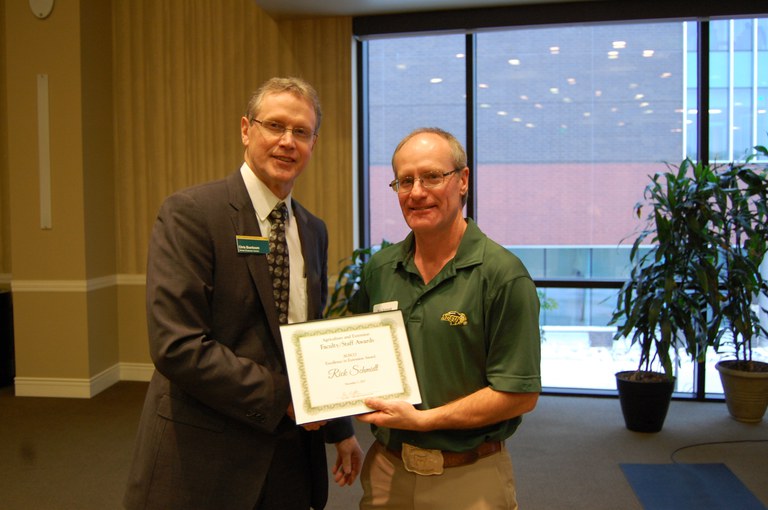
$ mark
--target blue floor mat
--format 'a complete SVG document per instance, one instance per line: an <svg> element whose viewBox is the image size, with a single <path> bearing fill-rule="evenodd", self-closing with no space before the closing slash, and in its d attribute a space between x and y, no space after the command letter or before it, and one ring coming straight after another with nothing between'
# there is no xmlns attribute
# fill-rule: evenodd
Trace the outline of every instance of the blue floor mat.
<svg viewBox="0 0 768 510"><path fill-rule="evenodd" d="M640 502L645 510L721 510L767 510L764 506L724 463L708 463L706 464L619 464Z"/></svg>

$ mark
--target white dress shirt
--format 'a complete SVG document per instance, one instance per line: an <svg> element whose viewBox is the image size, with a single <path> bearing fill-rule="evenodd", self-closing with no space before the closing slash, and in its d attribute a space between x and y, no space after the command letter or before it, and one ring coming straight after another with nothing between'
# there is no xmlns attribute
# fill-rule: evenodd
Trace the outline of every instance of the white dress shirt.
<svg viewBox="0 0 768 510"><path fill-rule="evenodd" d="M290 193L284 200L288 209L288 218L286 222L286 237L289 255L290 275L289 304L288 323L303 322L307 321L307 282L297 223L292 208L292 198ZM273 194L244 161L240 170L255 210L262 236L268 237L271 226L268 216L280 199ZM244 232L245 236L252 234Z"/></svg>

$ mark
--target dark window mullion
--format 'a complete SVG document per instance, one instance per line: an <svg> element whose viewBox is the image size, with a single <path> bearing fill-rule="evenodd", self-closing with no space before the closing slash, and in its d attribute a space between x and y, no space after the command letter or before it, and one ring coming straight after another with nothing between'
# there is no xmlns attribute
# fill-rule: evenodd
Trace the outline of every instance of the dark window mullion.
<svg viewBox="0 0 768 510"><path fill-rule="evenodd" d="M359 40L356 45L357 81L358 152L357 171L358 178L357 189L358 193L359 243L366 247L371 245L370 232L370 213L369 209L370 199L370 180L369 176L370 156L370 132L369 111L368 42Z"/></svg>
<svg viewBox="0 0 768 510"><path fill-rule="evenodd" d="M710 82L710 20L698 20L697 35L697 59L698 85L697 96L698 124L698 134L697 160L705 164L709 163L710 132L709 128ZM703 360L695 364L694 376L695 400L705 400L706 394L705 386L706 380L706 364Z"/></svg>
<svg viewBox="0 0 768 510"><path fill-rule="evenodd" d="M465 38L466 83L465 81L466 95L466 142L465 147L470 174L469 192L467 204L467 215L477 221L476 211L477 189L477 171L476 142L476 107L475 92L477 88L476 51L476 35L472 33L468 33Z"/></svg>
<svg viewBox="0 0 768 510"><path fill-rule="evenodd" d="M698 23L697 61L698 82L697 99L698 121L697 128L699 132L698 135L697 160L704 163L709 163L709 124L710 82L709 78L710 60L710 24L708 20L700 20Z"/></svg>

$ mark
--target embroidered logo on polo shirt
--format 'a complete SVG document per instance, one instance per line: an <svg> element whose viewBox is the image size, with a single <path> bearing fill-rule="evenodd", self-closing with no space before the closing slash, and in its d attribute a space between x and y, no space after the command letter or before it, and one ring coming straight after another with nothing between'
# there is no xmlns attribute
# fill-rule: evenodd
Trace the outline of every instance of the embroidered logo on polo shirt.
<svg viewBox="0 0 768 510"><path fill-rule="evenodd" d="M450 311L445 313L441 316L441 320L448 322L452 326L460 326L467 325L468 323L466 315L464 313L456 311Z"/></svg>

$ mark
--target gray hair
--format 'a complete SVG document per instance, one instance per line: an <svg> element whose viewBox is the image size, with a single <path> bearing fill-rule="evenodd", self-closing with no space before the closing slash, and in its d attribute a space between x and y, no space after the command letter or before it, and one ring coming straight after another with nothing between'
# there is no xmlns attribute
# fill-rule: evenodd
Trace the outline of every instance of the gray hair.
<svg viewBox="0 0 768 510"><path fill-rule="evenodd" d="M319 97L314 87L304 80L300 78L292 77L275 77L268 80L257 89L251 96L248 102L245 115L250 120L254 120L258 114L265 96L272 94L287 92L306 100L313 106L316 117L316 120L314 128L315 132L319 130L322 118L322 112Z"/></svg>
<svg viewBox="0 0 768 510"><path fill-rule="evenodd" d="M466 152L462 145L454 135L440 128L434 127L423 127L414 130L399 142L393 153L391 164L397 178L394 160L398 153L405 144L417 135L427 133L436 135L444 139L448 142L450 148L453 161L453 170L461 170L467 166L467 157ZM462 195L462 206L466 205L469 193Z"/></svg>

